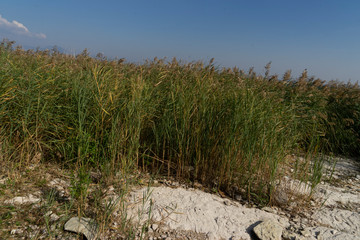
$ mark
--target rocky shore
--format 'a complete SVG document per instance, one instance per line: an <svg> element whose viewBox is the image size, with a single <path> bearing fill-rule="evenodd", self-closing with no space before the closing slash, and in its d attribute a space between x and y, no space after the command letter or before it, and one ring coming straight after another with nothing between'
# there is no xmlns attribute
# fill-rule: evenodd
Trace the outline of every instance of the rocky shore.
<svg viewBox="0 0 360 240"><path fill-rule="evenodd" d="M155 180L151 187L138 187L130 192L125 201L121 201L115 185L101 190L104 194L102 201L105 206L111 206L107 228L101 226L92 218L80 218L61 213L61 202L69 201L70 195L70 179L61 174L45 174L46 184L41 189L53 189L56 199L51 209L43 207L49 205L49 200L42 190L32 192L19 190L6 192L9 182L9 177L0 177L0 183L5 190L0 198L0 205L13 210L12 215L28 212L42 212L47 221L47 226L39 226L26 223L18 225L10 224L8 228L0 229L13 239L49 239L77 239L84 235L88 239L126 239L124 235L118 231L119 227L124 221L124 217L138 227L138 231L133 234L136 239L204 239L263 239L314 240L312 239L353 240L360 239L360 163L350 159L338 159L336 166L329 163L325 165L323 181L315 188L310 201L306 206L295 202L282 208L276 207L260 207L252 204L248 204L240 199L232 199L217 194L204 192L200 187L190 187L174 181L164 180ZM283 181L284 191L277 194L278 201L287 201L291 191L299 195L307 196L311 190L306 184L288 178ZM98 184L94 183L89 185L89 192L93 190ZM99 231L101 227L106 230Z"/></svg>
<svg viewBox="0 0 360 240"><path fill-rule="evenodd" d="M198 233L203 233L196 238L198 239L301 239L305 240L320 239L360 239L360 168L358 162L348 159L338 159L335 167L330 164L325 165L324 181L317 186L310 202L310 206L302 208L293 203L285 209L274 207L264 207L259 209L255 206L245 206L234 200L224 198L195 189L175 186L161 186L148 189L141 189L132 193L132 203L139 203L143 197L150 193L149 201L145 205L145 210L141 216L142 221L148 219L147 213L151 212L151 218L154 223L150 228L150 239L186 239L172 232L176 229ZM296 184L296 181L283 181L299 194L309 194L310 187L305 187L302 183ZM139 210L133 207L128 211L135 217ZM279 193L280 201L285 193Z"/></svg>

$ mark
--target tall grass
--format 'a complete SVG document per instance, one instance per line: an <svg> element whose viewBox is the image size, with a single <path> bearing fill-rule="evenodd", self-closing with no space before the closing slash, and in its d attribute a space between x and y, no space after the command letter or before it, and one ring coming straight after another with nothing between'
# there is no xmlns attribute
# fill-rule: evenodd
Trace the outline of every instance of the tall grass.
<svg viewBox="0 0 360 240"><path fill-rule="evenodd" d="M139 167L151 171L197 181L228 191L234 188L245 188L247 197L270 200L276 181L282 177L287 154L304 154L306 160L298 169L296 176L312 181L314 185L319 181L319 164L309 161L316 153L333 153L358 156L360 147L359 136L360 88L356 85L324 82L307 76L306 70L297 80L288 71L282 79L269 74L269 64L265 76L258 75L251 69L246 73L237 69L217 69L211 61L207 66L200 62L182 63L174 59L169 62L159 58L139 65L103 58L91 58L86 51L76 56L65 55L55 51L25 51L20 48L13 49L12 42L2 41L0 48L0 140L4 156L19 166L31 162L37 153L42 153L46 161L57 160L68 166L91 166L98 167L106 163L116 170L127 172Z"/></svg>

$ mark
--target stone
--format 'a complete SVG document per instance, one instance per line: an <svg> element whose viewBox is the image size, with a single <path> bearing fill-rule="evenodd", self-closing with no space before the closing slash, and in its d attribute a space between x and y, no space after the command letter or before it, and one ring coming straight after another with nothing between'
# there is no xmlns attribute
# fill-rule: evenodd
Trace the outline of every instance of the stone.
<svg viewBox="0 0 360 240"><path fill-rule="evenodd" d="M48 185L51 187L62 188L70 186L68 185L70 184L65 181L61 179L57 178L52 180L51 180Z"/></svg>
<svg viewBox="0 0 360 240"><path fill-rule="evenodd" d="M13 235L18 234L19 234L19 235L23 233L23 230L21 229L13 229L13 231L12 229L10 233Z"/></svg>
<svg viewBox="0 0 360 240"><path fill-rule="evenodd" d="M112 185L110 186L109 186L107 191L110 192L114 192L115 190L115 189Z"/></svg>
<svg viewBox="0 0 360 240"><path fill-rule="evenodd" d="M300 181L298 180L291 179L290 177L286 176L285 176L278 185L276 189L274 194L274 198L278 203L282 204L286 204L290 202L294 196L309 196L311 193L311 185Z"/></svg>
<svg viewBox="0 0 360 240"><path fill-rule="evenodd" d="M308 230L316 239L331 240L356 240L360 239L360 236L355 234L346 233L346 232L337 231L333 229L325 227L310 227L305 230Z"/></svg>
<svg viewBox="0 0 360 240"><path fill-rule="evenodd" d="M34 230L34 231L39 229L40 228L36 225L31 225L30 223L29 227L33 230Z"/></svg>
<svg viewBox="0 0 360 240"><path fill-rule="evenodd" d="M350 234L354 234L360 237L360 215L359 213L341 209L333 208L335 209L328 209L324 208L314 213L312 217L314 219L318 222L319 225L327 226L331 226L331 228L338 231L345 232Z"/></svg>
<svg viewBox="0 0 360 240"><path fill-rule="evenodd" d="M263 207L261 210L265 211L270 213L277 214L277 212L274 208L268 207Z"/></svg>
<svg viewBox="0 0 360 240"><path fill-rule="evenodd" d="M253 230L257 237L261 240L281 240L282 233L283 229L279 224L271 220L266 220L256 226Z"/></svg>
<svg viewBox="0 0 360 240"><path fill-rule="evenodd" d="M69 220L65 223L64 230L72 232L84 234L83 235L89 240L97 239L96 238L98 227L97 223L93 220L89 218L82 218L74 217Z"/></svg>
<svg viewBox="0 0 360 240"><path fill-rule="evenodd" d="M155 232L158 228L159 227L158 224L152 224L151 227Z"/></svg>
<svg viewBox="0 0 360 240"><path fill-rule="evenodd" d="M97 172L91 171L90 173L90 177L91 181L95 183L99 183L102 177L102 175L100 171L95 171Z"/></svg>
<svg viewBox="0 0 360 240"><path fill-rule="evenodd" d="M51 221L57 221L60 217L51 211L49 211L43 216L48 217L50 217Z"/></svg>
<svg viewBox="0 0 360 240"><path fill-rule="evenodd" d="M293 232L286 230L285 230L282 235L283 239L286 240L292 240L299 239L300 237L299 235Z"/></svg>
<svg viewBox="0 0 360 240"><path fill-rule="evenodd" d="M225 201L224 199L224 205L228 206L232 204L231 203L230 201L226 199Z"/></svg>
<svg viewBox="0 0 360 240"><path fill-rule="evenodd" d="M5 184L7 182L9 178L5 177L7 178L0 179L0 184Z"/></svg>
<svg viewBox="0 0 360 240"><path fill-rule="evenodd" d="M306 229L302 231L301 230L301 234L305 237L310 237L311 236L311 232L307 229Z"/></svg>
<svg viewBox="0 0 360 240"><path fill-rule="evenodd" d="M40 199L35 197L31 194L30 194L26 197L16 197L10 200L4 201L5 204L21 204L19 205L25 204L29 204L36 203L40 201Z"/></svg>

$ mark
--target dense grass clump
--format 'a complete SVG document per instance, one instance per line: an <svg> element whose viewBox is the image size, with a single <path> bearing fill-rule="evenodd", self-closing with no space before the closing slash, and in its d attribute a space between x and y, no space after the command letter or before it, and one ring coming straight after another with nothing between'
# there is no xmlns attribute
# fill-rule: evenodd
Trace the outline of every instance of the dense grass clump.
<svg viewBox="0 0 360 240"><path fill-rule="evenodd" d="M306 71L297 79L293 79L288 71L281 80L276 76L270 76L268 70L265 76L257 75L251 68L248 73L235 69L217 69L212 62L205 66L201 62L182 63L174 59L170 62L156 59L141 65L127 63L122 60L108 60L103 57L91 58L86 51L76 56L65 55L55 51L25 51L20 48L13 49L11 42L5 41L0 45L0 139L2 156L19 166L32 162L37 154L41 153L45 161L57 160L69 166L76 165L107 166L127 172L139 167L150 171L197 181L227 191L233 188L245 188L248 198L270 199L276 182L285 174L286 159L289 154L301 154L305 156L305 162L298 163L298 170L294 173L297 177L309 180L315 185L319 180L319 163L309 160L318 153L333 153L356 156L360 154L360 89L356 84L326 83L318 79L308 77Z"/></svg>

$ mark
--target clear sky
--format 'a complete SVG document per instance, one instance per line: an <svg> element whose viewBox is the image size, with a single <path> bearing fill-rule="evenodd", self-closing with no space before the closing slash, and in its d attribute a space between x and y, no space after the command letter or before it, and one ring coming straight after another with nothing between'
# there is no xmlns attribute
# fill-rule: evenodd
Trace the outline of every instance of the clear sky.
<svg viewBox="0 0 360 240"><path fill-rule="evenodd" d="M216 66L235 67L246 70L253 66L258 73L265 73L264 66L272 60L272 74L282 74L288 69L292 69L294 76L298 76L304 68L310 74L325 80L356 81L360 80L360 1L354 0L214 0L133 0L129 1L113 0L94 1L90 0L2 0L0 7L0 38L8 38L24 46L45 47L56 45L65 49L70 53L79 53L86 47L94 55L100 52L111 58L124 58L132 62L139 62L156 56L169 58L176 57L187 62L197 60L207 61L214 56Z"/></svg>

